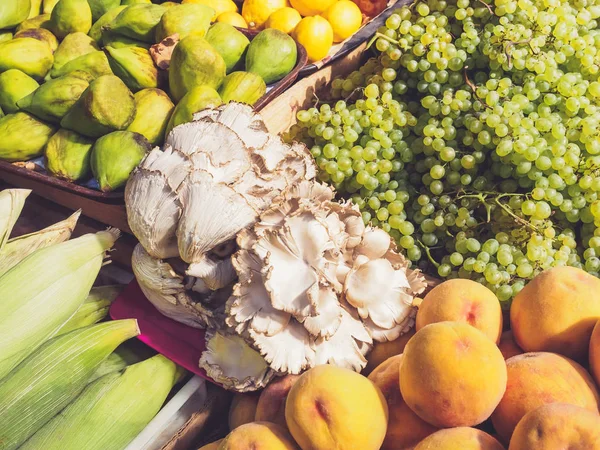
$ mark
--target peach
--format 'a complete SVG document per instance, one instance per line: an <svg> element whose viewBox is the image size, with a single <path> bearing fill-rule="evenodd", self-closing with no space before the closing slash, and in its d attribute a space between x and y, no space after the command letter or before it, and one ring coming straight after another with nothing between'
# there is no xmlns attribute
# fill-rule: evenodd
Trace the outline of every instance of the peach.
<svg viewBox="0 0 600 450"><path fill-rule="evenodd" d="M600 449L600 415L574 405L559 403L554 403L542 406L526 414L516 427L509 445L509 450L532 450L578 449L595 450Z"/></svg>
<svg viewBox="0 0 600 450"><path fill-rule="evenodd" d="M504 450L504 448L498 441L488 434L478 429L467 427L459 427L448 429L440 430L426 438L417 445L414 450Z"/></svg>
<svg viewBox="0 0 600 450"><path fill-rule="evenodd" d="M444 427L474 426L486 420L494 410L500 401L506 388L507 375L505 362L499 349L484 333L464 322L438 322L426 326L419 330L406 346L400 369L399 379L402 396L409 407L421 418L434 426Z"/></svg>
<svg viewBox="0 0 600 450"><path fill-rule="evenodd" d="M504 441L508 442L518 422L529 412L545 404L554 403L568 403L585 408L598 414L598 393L589 374L577 363L567 358L557 354L540 352L541 353L527 353L510 358L506 361L508 372L508 380L506 392L492 416L492 421L496 431Z"/></svg>
<svg viewBox="0 0 600 450"><path fill-rule="evenodd" d="M499 301L494 293L484 286L474 281L465 279L453 279L444 282L432 289L425 297L419 307L416 319L416 330L418 331L428 324L446 321L464 322L478 329L494 342L498 344L502 331L503 317Z"/></svg>
<svg viewBox="0 0 600 450"><path fill-rule="evenodd" d="M389 413L387 433L381 450L407 450L413 447L423 439L438 430L423 420L412 411L404 401L401 394L399 386L399 374L400 366L403 355L397 355L388 359L375 369L368 377L382 392L387 402Z"/></svg>
<svg viewBox="0 0 600 450"><path fill-rule="evenodd" d="M383 394L375 384L365 377L351 370L331 365L319 365L302 374L292 387L286 402L285 415L288 427L292 435L302 449L309 450L353 449L368 450L376 450L380 448L385 438L388 420L388 408Z"/></svg>
<svg viewBox="0 0 600 450"><path fill-rule="evenodd" d="M257 450L298 450L297 446L285 429L276 424L267 422L253 422L239 426L223 439L217 450L244 450L248 449Z"/></svg>
<svg viewBox="0 0 600 450"><path fill-rule="evenodd" d="M274 380L262 391L257 404L255 416L255 421L263 421L275 423L287 429L287 425L285 419L285 405L288 393L299 376L297 375L288 375Z"/></svg>
<svg viewBox="0 0 600 450"><path fill-rule="evenodd" d="M220 444L223 440L224 439L220 439L220 440L210 443L198 449L199 450L218 450Z"/></svg>
<svg viewBox="0 0 600 450"><path fill-rule="evenodd" d="M254 393L250 394L246 394L236 393L233 399L230 407L228 421L230 430L233 430L243 424L254 422L257 405L259 399L259 395Z"/></svg>
<svg viewBox="0 0 600 450"><path fill-rule="evenodd" d="M595 324L600 318L600 280L580 269L569 267L557 267L543 272L527 284L513 300L510 313L511 326L517 343L525 352L552 352L564 355L579 362L587 362L590 338Z"/></svg>
<svg viewBox="0 0 600 450"><path fill-rule="evenodd" d="M406 333L400 336L396 340L385 342L375 342L372 351L367 356L367 366L363 369L362 374L367 376L377 367L389 358L403 353L405 346L415 333L414 327Z"/></svg>
<svg viewBox="0 0 600 450"><path fill-rule="evenodd" d="M513 333L509 330L502 333L498 346L503 355L505 360L513 356L525 353L519 348L514 339Z"/></svg>
<svg viewBox="0 0 600 450"><path fill-rule="evenodd" d="M590 370L597 384L600 386L600 321L598 321L594 328L590 341L589 348L589 364Z"/></svg>

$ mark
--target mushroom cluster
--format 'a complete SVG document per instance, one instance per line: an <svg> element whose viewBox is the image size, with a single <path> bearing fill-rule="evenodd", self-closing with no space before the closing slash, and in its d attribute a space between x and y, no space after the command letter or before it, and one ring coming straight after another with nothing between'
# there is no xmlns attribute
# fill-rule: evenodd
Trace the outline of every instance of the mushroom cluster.
<svg viewBox="0 0 600 450"><path fill-rule="evenodd" d="M195 327L216 327L237 276L230 257L235 250L235 239L238 232L254 223L259 216L283 190L303 180L314 178L316 171L311 155L302 144L286 145L280 137L269 134L263 120L248 106L236 102L218 108L204 110L194 116L194 121L175 127L168 136L163 149L155 148L144 159L127 182L125 194L129 227L140 242L133 255L133 270L142 290L149 300L166 316Z"/></svg>
<svg viewBox="0 0 600 450"><path fill-rule="evenodd" d="M425 282L419 271L412 271L388 234L381 229L365 226L358 208L350 202L335 202L332 188L314 181L316 169L308 148L300 144L286 145L279 137L269 134L260 116L244 105L232 103L196 114L192 122L175 127L166 139L164 149L153 149L131 176L125 191L129 226L140 242L133 253L133 270L143 292L162 314L189 325L206 329L206 348L199 363L213 379L228 389L247 391L263 388L275 375L299 373L316 365L329 363L359 371L366 366L366 356L375 341L393 340L414 326L413 297L425 290Z"/></svg>
<svg viewBox="0 0 600 450"><path fill-rule="evenodd" d="M304 181L285 190L259 218L256 223L240 232L237 238L238 251L231 257L238 279L226 304L225 326L211 331L200 364L212 378L229 388L241 391L262 388L274 374L297 373L320 364L333 364L358 371L365 367L367 354L376 340L382 342L395 339L414 325L415 308L412 304L414 296L424 290L426 285L419 272L409 270L407 261L397 251L394 243L386 232L377 228L365 227L357 207L349 203L336 202L331 188L313 181ZM252 355L255 363L244 368L233 363L241 354ZM259 354L264 360L263 364L257 363Z"/></svg>

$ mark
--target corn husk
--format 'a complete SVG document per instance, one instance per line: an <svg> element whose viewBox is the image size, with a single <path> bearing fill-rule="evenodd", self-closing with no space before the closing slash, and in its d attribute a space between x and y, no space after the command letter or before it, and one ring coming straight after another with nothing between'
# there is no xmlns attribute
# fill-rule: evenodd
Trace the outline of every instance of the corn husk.
<svg viewBox="0 0 600 450"><path fill-rule="evenodd" d="M147 360L128 367L122 374L112 373L104 376L88 386L78 398L28 440L20 449L25 450L69 450L74 449L97 450L122 450L138 435L159 411L172 388L179 378L180 370L174 363L161 355L157 355Z"/></svg>
<svg viewBox="0 0 600 450"><path fill-rule="evenodd" d="M25 200L31 192L31 190L19 189L7 189L0 192L0 252L8 240L12 230L21 212L25 202Z"/></svg>
<svg viewBox="0 0 600 450"><path fill-rule="evenodd" d="M110 306L124 288L122 285L113 285L92 288L84 303L79 307L75 313L58 331L56 335L64 334L68 332L94 324L102 320L107 316Z"/></svg>
<svg viewBox="0 0 600 450"><path fill-rule="evenodd" d="M2 250L0 250L0 277L27 256L39 249L44 248L57 243L63 242L69 239L77 223L82 210L79 210L68 218L39 231L25 235L9 239Z"/></svg>
<svg viewBox="0 0 600 450"><path fill-rule="evenodd" d="M92 377L89 381L90 384L97 379L108 374L116 372L121 372L127 368L127 367L140 362L149 357L148 352L144 351L140 352L134 352L129 346L131 341L125 343L115 350L98 368Z"/></svg>
<svg viewBox="0 0 600 450"><path fill-rule="evenodd" d="M85 387L89 379L101 364L116 347L126 340L140 334L136 319L128 319L103 323L75 331L52 339L47 342L15 368L9 375L0 382L0 442L2 450L12 450L17 448L78 396Z"/></svg>
<svg viewBox="0 0 600 450"><path fill-rule="evenodd" d="M76 311L85 300L102 265L106 251L111 248L119 234L118 230L109 230L94 234L90 234L36 251L0 277L0 379L4 376L28 355L58 331L62 326Z"/></svg>

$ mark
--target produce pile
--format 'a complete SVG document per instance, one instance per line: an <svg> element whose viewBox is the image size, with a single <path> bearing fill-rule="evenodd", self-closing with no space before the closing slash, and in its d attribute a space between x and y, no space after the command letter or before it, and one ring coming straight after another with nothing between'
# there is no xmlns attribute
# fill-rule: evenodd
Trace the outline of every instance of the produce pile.
<svg viewBox="0 0 600 450"><path fill-rule="evenodd" d="M162 355L146 358L122 344L140 333L135 319L100 322L106 317L110 304L121 291L122 286L91 287L119 233L113 229L69 240L79 214L33 234L8 239L30 191L13 189L0 191L0 335L0 446L3 450L24 449L34 450L49 449L123 450L146 426L159 411L173 387L185 375L184 371Z"/></svg>
<svg viewBox="0 0 600 450"><path fill-rule="evenodd" d="M510 311L510 331L503 332L503 315L498 299L489 289L471 280L455 279L440 284L425 296L417 312L416 329L393 342L378 344L369 356L369 366L361 374L333 365L320 365L300 375L287 375L272 382L259 394L236 394L229 412L230 433L222 440L204 446L199 450L236 450L250 448L321 450L359 448L363 450L556 450L570 448L593 450L600 448L600 304L598 300L599 280L578 268L560 267L545 271L527 284L513 300Z"/></svg>
<svg viewBox="0 0 600 450"><path fill-rule="evenodd" d="M138 2L124 2L109 0L44 0L42 6L39 0L5 0L0 7L0 159L13 162L25 161L44 156L46 170L52 175L69 181L88 183L92 175L103 192L122 188L132 170L153 146L162 144L166 133L179 124L191 120L192 114L202 109L235 100L254 105L266 92L268 85L278 82L294 69L297 63L297 46L291 36L270 28L250 38L228 23L212 23L216 14L211 5Z"/></svg>
<svg viewBox="0 0 600 450"><path fill-rule="evenodd" d="M363 23L363 13L367 20L378 14L387 6L387 0L377 2L356 0L289 0L245 0L242 7L241 16L229 15L225 20L236 17L239 22L231 24L252 28L269 28L276 29L293 36L295 40L304 46L311 62L319 61L329 55L333 45L344 41L358 31ZM207 0L183 0L194 2Z"/></svg>
<svg viewBox="0 0 600 450"><path fill-rule="evenodd" d="M545 269L560 266L580 267L597 277L600 269L600 162L598 155L600 151L600 33L597 20L600 15L600 6L594 1L579 1L497 0L489 4L479 0L427 0L402 7L389 17L374 39L378 55L349 76L332 81L331 101L297 113L299 123L290 132L290 139L303 140L310 148L320 170L319 179L333 184L339 193L359 206L365 222L389 232L416 267L444 279L463 278L479 281L497 294L505 309L528 281Z"/></svg>

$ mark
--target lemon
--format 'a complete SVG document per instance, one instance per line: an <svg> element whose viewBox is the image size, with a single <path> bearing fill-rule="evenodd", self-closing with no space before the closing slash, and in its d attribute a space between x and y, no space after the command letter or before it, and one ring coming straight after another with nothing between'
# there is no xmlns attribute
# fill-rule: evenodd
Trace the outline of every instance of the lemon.
<svg viewBox="0 0 600 450"><path fill-rule="evenodd" d="M309 60L312 62L321 60L328 54L333 44L333 31L329 22L321 16L304 17L299 23L294 30L294 37L300 44L304 46L308 54Z"/></svg>
<svg viewBox="0 0 600 450"><path fill-rule="evenodd" d="M248 28L248 24L240 14L236 12L228 11L221 14L217 17L216 22L226 23L233 26L241 28Z"/></svg>
<svg viewBox="0 0 600 450"><path fill-rule="evenodd" d="M328 8L323 15L324 18L329 21L332 27L334 35L334 42L342 42L358 31L362 24L362 13L359 7L354 2L347 0L339 0Z"/></svg>
<svg viewBox="0 0 600 450"><path fill-rule="evenodd" d="M330 6L334 4L337 0L290 0L293 7L295 9L304 17L309 16L313 16L321 14L327 10Z"/></svg>
<svg viewBox="0 0 600 450"><path fill-rule="evenodd" d="M294 9L289 7L285 7L278 10L272 13L265 24L265 28L271 28L276 29L288 34L292 33L296 26L301 20L302 18L298 12Z"/></svg>
<svg viewBox="0 0 600 450"><path fill-rule="evenodd" d="M215 11L215 15L212 20L214 20L221 14L225 12L237 12L238 10L237 5L231 0L182 0L181 4L191 3L198 4L202 4L210 7Z"/></svg>
<svg viewBox="0 0 600 450"><path fill-rule="evenodd" d="M279 9L290 6L287 0L245 0L242 9L242 15L248 24L249 28L260 29L262 28L271 14Z"/></svg>

